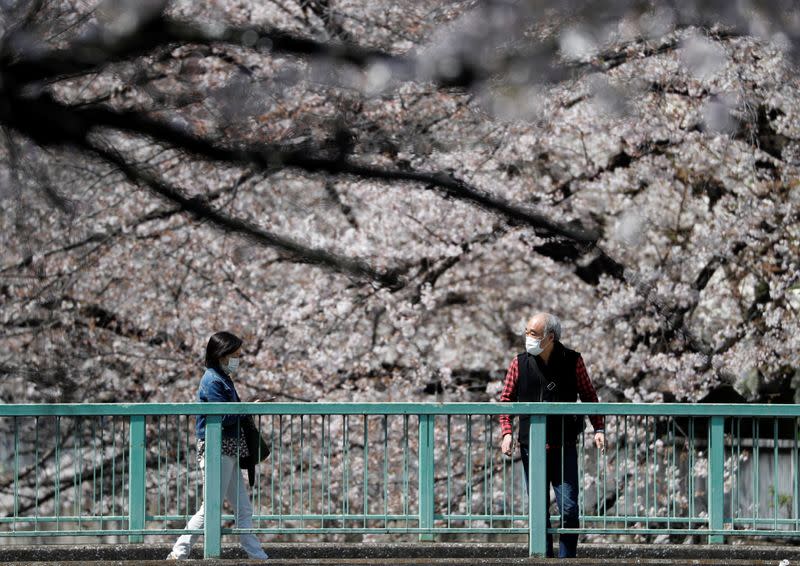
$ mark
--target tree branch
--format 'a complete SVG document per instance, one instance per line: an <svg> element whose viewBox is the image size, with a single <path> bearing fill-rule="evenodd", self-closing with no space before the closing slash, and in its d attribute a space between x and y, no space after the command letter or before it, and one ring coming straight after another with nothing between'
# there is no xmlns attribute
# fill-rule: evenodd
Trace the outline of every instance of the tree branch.
<svg viewBox="0 0 800 566"><path fill-rule="evenodd" d="M144 22L130 33L123 35L108 34L106 30L97 30L93 36L63 49L53 49L38 53L19 53L17 60L3 65L4 72L14 77L17 85L95 71L106 64L132 59L162 47L181 44L207 45L224 44L249 47L266 53L275 52L303 56L323 57L363 67L377 61L391 62L397 69L411 64L405 59L384 52L347 43L325 43L295 35L279 30L254 26L237 28L233 27L218 29L197 26L167 18L158 14L155 18Z"/></svg>
<svg viewBox="0 0 800 566"><path fill-rule="evenodd" d="M246 221L224 215L208 206L200 199L187 197L178 190L153 176L130 165L119 153L85 141L83 147L105 161L117 167L132 183L145 185L157 194L178 205L185 211L202 220L206 220L219 228L240 234L249 238L259 244L275 248L308 263L322 266L358 277L371 279L387 287L394 288L401 284L398 275L394 270L378 271L363 261L335 254L322 249L309 247L290 239L264 230Z"/></svg>
<svg viewBox="0 0 800 566"><path fill-rule="evenodd" d="M475 188L463 181L443 173L389 169L353 162L338 154L330 157L309 154L307 149L289 149L278 146L235 148L221 147L172 125L148 118L134 112L118 112L105 108L74 108L63 104L44 93L34 98L8 96L8 104L0 107L0 121L43 145L70 145L88 150L115 164L136 182L144 182L155 192L183 206L189 211L226 229L249 235L262 243L302 257L307 253L309 262L338 268L353 274L367 275L389 286L397 285L397 277L386 272L380 274L361 262L353 262L347 258L337 258L321 250L314 250L216 213L195 199L190 199L152 178L146 180L143 173L134 169L117 154L105 151L88 141L90 134L105 126L147 136L160 143L164 143L216 162L236 163L264 170L284 166L311 172L324 172L387 181L406 181L424 184L426 190L436 190L445 196L470 203L503 216L513 224L530 226L541 236L558 236L593 246L598 236L579 228L555 222L542 215Z"/></svg>

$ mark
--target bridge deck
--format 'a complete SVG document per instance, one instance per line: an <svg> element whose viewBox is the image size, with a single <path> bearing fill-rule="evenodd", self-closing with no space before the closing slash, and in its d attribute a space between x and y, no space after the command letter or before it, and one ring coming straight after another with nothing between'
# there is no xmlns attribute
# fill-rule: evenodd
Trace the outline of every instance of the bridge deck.
<svg viewBox="0 0 800 566"><path fill-rule="evenodd" d="M514 564L553 564L553 561L527 558L528 548L525 544L484 543L393 543L389 544L355 543L265 543L264 548L271 556L269 565L303 565L308 564L339 565L343 564L364 565L378 564L412 566L431 564L466 566ZM800 547L767 545L609 545L583 544L579 547L581 558L570 560L570 564L610 566L614 564L663 566L679 564L740 566L768 564L775 566L782 560L788 560L792 564L800 564ZM134 564L151 565L162 564L170 549L168 545L109 545L96 546L43 545L35 547L21 546L7 546L0 551L0 564L45 564L79 562L84 566L130 566ZM227 543L223 548L223 559L199 561L203 550L199 544L193 551L191 563L211 565L253 564L257 562L244 559L237 546Z"/></svg>

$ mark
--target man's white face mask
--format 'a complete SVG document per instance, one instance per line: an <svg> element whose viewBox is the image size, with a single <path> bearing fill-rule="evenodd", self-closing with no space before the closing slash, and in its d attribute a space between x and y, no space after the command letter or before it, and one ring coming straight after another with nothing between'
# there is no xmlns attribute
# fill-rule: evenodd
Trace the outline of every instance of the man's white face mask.
<svg viewBox="0 0 800 566"><path fill-rule="evenodd" d="M547 338L536 339L526 335L526 350L529 354L534 355L538 355L543 352L542 342Z"/></svg>

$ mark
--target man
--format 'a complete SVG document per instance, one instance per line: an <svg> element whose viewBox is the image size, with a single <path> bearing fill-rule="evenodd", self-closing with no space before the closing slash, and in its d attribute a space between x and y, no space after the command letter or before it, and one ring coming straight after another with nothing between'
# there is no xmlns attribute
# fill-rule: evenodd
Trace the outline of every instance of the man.
<svg viewBox="0 0 800 566"><path fill-rule="evenodd" d="M500 399L501 402L575 402L579 396L582 402L598 402L598 397L588 375L581 355L561 344L561 325L558 317L541 311L529 319L525 329L526 352L519 354L510 362ZM553 485L563 528L577 528L579 523L577 500L578 495L577 458L576 439L583 430L583 416L548 416L547 423L547 500L549 505L549 485ZM520 418L519 443L527 486L529 474L528 465L528 441L530 417L524 416ZM500 415L502 435L501 451L507 456L513 455L512 425L510 415ZM559 558L576 557L578 534L562 534L560 538ZM605 450L604 417L597 415L589 418L595 430L594 443L598 449ZM553 557L553 535L547 534L547 557ZM548 507L547 512L547 527L550 528Z"/></svg>

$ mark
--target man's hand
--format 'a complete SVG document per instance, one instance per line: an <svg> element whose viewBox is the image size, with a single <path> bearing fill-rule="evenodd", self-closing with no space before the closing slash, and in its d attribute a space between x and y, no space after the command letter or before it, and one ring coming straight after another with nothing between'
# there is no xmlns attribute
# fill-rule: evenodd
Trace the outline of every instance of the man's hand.
<svg viewBox="0 0 800 566"><path fill-rule="evenodd" d="M595 433L594 437L594 441L595 445L599 450L604 451L605 449L605 433L602 431L600 431Z"/></svg>
<svg viewBox="0 0 800 566"><path fill-rule="evenodd" d="M513 453L513 438L511 434L504 434L501 444L501 449L502 453L506 456L511 457Z"/></svg>

